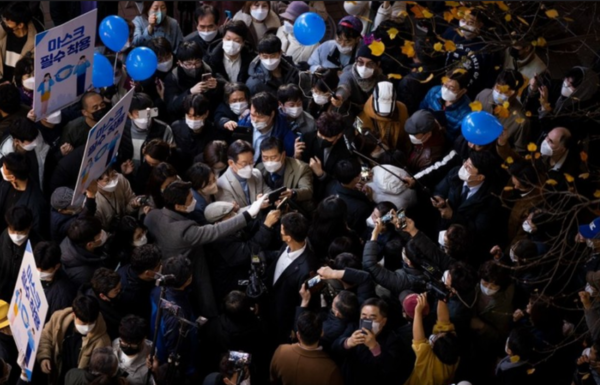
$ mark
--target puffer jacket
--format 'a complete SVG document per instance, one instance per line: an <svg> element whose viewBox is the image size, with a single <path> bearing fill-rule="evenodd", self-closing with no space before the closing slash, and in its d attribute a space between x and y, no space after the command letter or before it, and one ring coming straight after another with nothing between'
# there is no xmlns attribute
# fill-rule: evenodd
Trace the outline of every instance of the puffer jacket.
<svg viewBox="0 0 600 385"><path fill-rule="evenodd" d="M408 111L404 103L397 101L392 115L387 117L376 114L373 104L373 95L371 95L365 104L363 110L358 117L363 121L363 129L368 131L380 139L383 144L392 149L398 149L406 153L410 150L410 141L408 136L404 129L405 122L408 118Z"/></svg>
<svg viewBox="0 0 600 385"><path fill-rule="evenodd" d="M446 136L449 141L452 142L461 134L461 124L464 117L472 111L469 105L472 101L466 94L449 106L445 108L443 99L441 97L441 90L442 86L434 86L427 94L419 107L421 109L426 109L432 111L440 123L441 124L446 127ZM445 118L445 123L443 119L441 114L443 114Z"/></svg>
<svg viewBox="0 0 600 385"><path fill-rule="evenodd" d="M82 247L75 245L67 236L60 245L61 251L62 252L61 261L62 268L76 287L78 287L91 280L91 278L95 270L104 266L108 258L105 256L91 252Z"/></svg>

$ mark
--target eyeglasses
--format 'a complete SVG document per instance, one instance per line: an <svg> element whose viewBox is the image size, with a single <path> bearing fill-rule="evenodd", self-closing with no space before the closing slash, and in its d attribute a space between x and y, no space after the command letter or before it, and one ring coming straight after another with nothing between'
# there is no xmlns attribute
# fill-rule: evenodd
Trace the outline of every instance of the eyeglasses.
<svg viewBox="0 0 600 385"><path fill-rule="evenodd" d="M374 69L376 66L375 62L372 61L366 62L361 59L358 59L356 62L359 67L366 66L367 68Z"/></svg>
<svg viewBox="0 0 600 385"><path fill-rule="evenodd" d="M181 63L184 68L190 69L194 68L198 68L202 66L202 60L201 60L197 59L199 60L187 61Z"/></svg>

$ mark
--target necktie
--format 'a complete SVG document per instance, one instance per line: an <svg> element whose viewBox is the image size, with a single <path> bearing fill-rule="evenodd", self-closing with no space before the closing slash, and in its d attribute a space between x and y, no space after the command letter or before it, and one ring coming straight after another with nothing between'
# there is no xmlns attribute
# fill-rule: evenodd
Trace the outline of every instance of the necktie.
<svg viewBox="0 0 600 385"><path fill-rule="evenodd" d="M461 195L461 203L465 202L467 199L468 194L470 190L468 186L466 185L464 185L463 188Z"/></svg>
<svg viewBox="0 0 600 385"><path fill-rule="evenodd" d="M278 185L281 179L281 175L280 175L276 173L271 173L271 180L273 187L279 187Z"/></svg>

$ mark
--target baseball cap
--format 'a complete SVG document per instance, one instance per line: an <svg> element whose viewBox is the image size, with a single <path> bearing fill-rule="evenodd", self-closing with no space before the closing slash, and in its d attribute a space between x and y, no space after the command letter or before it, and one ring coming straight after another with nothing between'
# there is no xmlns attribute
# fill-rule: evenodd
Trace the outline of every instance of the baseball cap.
<svg viewBox="0 0 600 385"><path fill-rule="evenodd" d="M218 202L214 202L209 204L204 211L204 215L206 219L209 223L214 223L220 220L232 212L234 208L234 204L230 202L224 202L220 201Z"/></svg>
<svg viewBox="0 0 600 385"><path fill-rule="evenodd" d="M436 120L434 116L430 111L426 110L419 110L414 113L410 118L408 118L405 124L405 133L413 135L427 133L431 131L435 128L437 124Z"/></svg>
<svg viewBox="0 0 600 385"><path fill-rule="evenodd" d="M593 239L597 238L600 232L600 217L595 219L590 223L585 225L583 225L579 226L579 232L584 238L589 239Z"/></svg>
<svg viewBox="0 0 600 385"><path fill-rule="evenodd" d="M363 32L362 31L363 26L362 21L358 18L354 16L349 15L344 17L339 21L338 25L353 29L359 33Z"/></svg>

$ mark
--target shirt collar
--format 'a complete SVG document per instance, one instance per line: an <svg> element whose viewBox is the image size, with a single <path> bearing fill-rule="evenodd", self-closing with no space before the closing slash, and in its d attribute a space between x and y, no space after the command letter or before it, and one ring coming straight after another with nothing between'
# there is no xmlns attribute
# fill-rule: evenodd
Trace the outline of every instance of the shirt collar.
<svg viewBox="0 0 600 385"><path fill-rule="evenodd" d="M300 256L305 250L307 245L307 243L305 240L304 245L301 249L292 252L291 253L289 248L290 247L286 248L286 256L293 261L294 260Z"/></svg>
<svg viewBox="0 0 600 385"><path fill-rule="evenodd" d="M476 193L479 190L483 184L484 183L478 184L480 185L474 186L472 187L467 185L467 182L463 182L463 186L467 186L469 189L468 195L472 195Z"/></svg>
<svg viewBox="0 0 600 385"><path fill-rule="evenodd" d="M563 156L558 160L552 168L552 170L558 171L562 166L566 160L567 157L569 153L568 149Z"/></svg>

